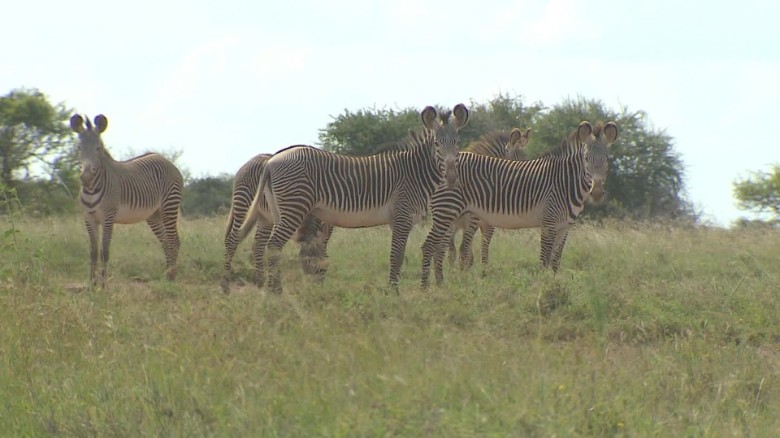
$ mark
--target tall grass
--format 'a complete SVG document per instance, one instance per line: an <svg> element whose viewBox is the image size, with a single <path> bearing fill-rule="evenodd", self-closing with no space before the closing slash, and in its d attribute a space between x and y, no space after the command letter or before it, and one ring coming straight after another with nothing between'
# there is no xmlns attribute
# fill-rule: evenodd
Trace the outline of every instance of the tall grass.
<svg viewBox="0 0 780 438"><path fill-rule="evenodd" d="M330 269L323 285L313 284L299 269L295 243L284 249L284 295L267 294L250 285L236 286L227 297L220 292L224 219L183 221L179 277L174 283L165 282L163 250L145 225L116 226L106 291L84 290L88 272L87 238L80 219L15 220L15 244L3 246L0 263L0 432L8 436L562 436L777 436L780 431L780 233L776 230L730 230L613 223L600 227L582 224L571 231L558 275L538 268L539 238L535 230L496 233L487 277L448 268L443 286L419 290L420 248L426 229L416 229L409 242L399 296L387 289L390 235L386 228L335 231L330 248ZM247 243L236 257L238 275L250 278Z"/></svg>

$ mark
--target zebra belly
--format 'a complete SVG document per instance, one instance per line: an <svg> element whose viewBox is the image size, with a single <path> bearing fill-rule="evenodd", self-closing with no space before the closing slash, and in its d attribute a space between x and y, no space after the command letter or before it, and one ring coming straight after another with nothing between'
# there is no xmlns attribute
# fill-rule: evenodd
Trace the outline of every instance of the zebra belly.
<svg viewBox="0 0 780 438"><path fill-rule="evenodd" d="M137 208L132 208L125 206L121 206L118 211L115 219L115 223L124 224L133 224L145 220L158 210L157 206Z"/></svg>
<svg viewBox="0 0 780 438"><path fill-rule="evenodd" d="M313 214L324 222L338 227L347 228L355 228L370 227L388 224L391 222L391 209L389 204L380 207L356 211L343 211L327 206L320 206L312 210Z"/></svg>
<svg viewBox="0 0 780 438"><path fill-rule="evenodd" d="M474 208L469 210L483 222L494 227L505 229L533 228L540 227L544 209L544 205L540 205L523 214L504 214L497 212L490 212L486 210Z"/></svg>

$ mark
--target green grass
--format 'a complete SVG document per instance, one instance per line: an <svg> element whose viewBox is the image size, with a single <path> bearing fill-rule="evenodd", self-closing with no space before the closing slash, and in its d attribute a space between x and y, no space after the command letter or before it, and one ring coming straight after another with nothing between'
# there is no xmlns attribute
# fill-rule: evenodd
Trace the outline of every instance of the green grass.
<svg viewBox="0 0 780 438"><path fill-rule="evenodd" d="M387 288L390 237L387 228L335 231L330 249L330 268L324 285L313 284L299 269L296 244L287 245L283 262L285 294L277 297L250 286L235 286L228 297L220 292L224 219L183 221L180 228L183 241L177 282L165 282L163 252L146 225L116 226L107 289L99 292L81 289L88 275L87 238L80 219L16 220L15 242L9 232L0 246L0 435L13 436L778 436L780 429L780 235L778 231L699 229L614 223L601 227L581 224L571 231L558 275L538 268L538 231L496 232L488 278L480 278L478 263L469 273L447 268L444 286L419 290L420 248L426 229L416 228L408 244L399 297ZM238 274L250 279L247 243L235 258ZM11 227L3 218L0 232Z"/></svg>

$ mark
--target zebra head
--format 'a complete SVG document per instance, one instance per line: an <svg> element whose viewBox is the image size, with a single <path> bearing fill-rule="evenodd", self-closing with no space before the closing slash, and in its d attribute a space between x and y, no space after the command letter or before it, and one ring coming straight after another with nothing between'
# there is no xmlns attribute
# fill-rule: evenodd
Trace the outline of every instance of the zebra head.
<svg viewBox="0 0 780 438"><path fill-rule="evenodd" d="M86 120L86 128L84 125L84 120L80 115L76 114L71 117L70 122L71 129L78 134L79 140L78 145L82 166L81 181L85 184L92 180L97 173L101 163L100 156L105 151L101 137L102 132L107 128L107 118L102 114L95 117L94 121L95 127L93 128L92 124L88 118Z"/></svg>
<svg viewBox="0 0 780 438"><path fill-rule="evenodd" d="M616 123L611 121L605 124L599 122L594 129L588 122L582 122L578 130L579 137L584 145L582 151L585 164L585 173L590 176L592 183L589 193L591 200L596 203L600 202L605 194L604 185L606 181L608 170L608 162L610 145L614 142L618 134L618 129Z"/></svg>
<svg viewBox="0 0 780 438"><path fill-rule="evenodd" d="M525 148L529 143L531 128L529 128L524 132L517 128L514 128L510 134L509 142L506 147L506 151L505 158L516 161L523 161L527 159Z"/></svg>
<svg viewBox="0 0 780 438"><path fill-rule="evenodd" d="M448 187L454 187L457 183L458 178L457 167L457 159L459 151L459 142L460 144L459 130L467 124L469 115L467 108L464 104L458 104L453 109L451 114L449 111L438 114L435 108L431 106L427 106L421 113L422 120L425 127L432 133L435 144L437 160L444 165L444 176L447 183ZM450 123L450 115L454 116L454 123Z"/></svg>

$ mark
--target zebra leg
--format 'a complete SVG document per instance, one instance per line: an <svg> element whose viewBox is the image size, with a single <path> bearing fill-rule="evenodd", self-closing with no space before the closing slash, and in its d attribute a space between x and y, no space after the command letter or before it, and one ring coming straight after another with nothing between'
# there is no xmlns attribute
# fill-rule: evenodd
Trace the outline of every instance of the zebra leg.
<svg viewBox="0 0 780 438"><path fill-rule="evenodd" d="M541 228L540 261L543 267L549 267L550 261L553 245L555 238L555 228L546 224L542 224Z"/></svg>
<svg viewBox="0 0 780 438"><path fill-rule="evenodd" d="M569 230L568 225L559 230L555 244L552 251L551 260L551 266L554 272L558 271L563 250Z"/></svg>
<svg viewBox="0 0 780 438"><path fill-rule="evenodd" d="M313 272L311 273L314 277L314 283L322 283L325 279L325 275L328 271L328 243L333 233L333 226L320 221L320 230L317 234L316 247L316 262L313 266Z"/></svg>
<svg viewBox="0 0 780 438"><path fill-rule="evenodd" d="M455 235L458 233L456 228L452 233L449 239L448 251L447 256L449 265L454 265L457 254L457 251L455 243Z"/></svg>
<svg viewBox="0 0 780 438"><path fill-rule="evenodd" d="M269 238L266 249L267 253L268 282L268 286L271 292L278 294L282 293L280 265L282 252L283 248L303 222L303 218L296 218L283 215L280 220L276 222Z"/></svg>
<svg viewBox="0 0 780 438"><path fill-rule="evenodd" d="M85 224L89 239L90 251L90 283L93 288L97 285L97 280L96 276L98 256L98 235L97 224L94 220L86 219Z"/></svg>
<svg viewBox="0 0 780 438"><path fill-rule="evenodd" d="M422 246L422 261L421 288L426 289L429 287L430 268L431 262L438 252L442 253L446 250L447 238L454 229L454 224L456 219L463 212L463 206L456 204L453 209L449 203L454 202L458 202L458 199L447 199L434 196L431 204L432 228ZM437 280L440 274L443 281L443 273L437 272Z"/></svg>
<svg viewBox="0 0 780 438"><path fill-rule="evenodd" d="M322 247L322 241L325 237L325 224L315 217L310 215L306 219L295 235L295 240L300 243L299 258L302 271L307 274L314 276L316 282L321 281L326 269L322 260L322 255L324 251Z"/></svg>
<svg viewBox="0 0 780 438"><path fill-rule="evenodd" d="M114 215L110 215L105 218L102 229L101 267L100 281L100 286L105 286L107 275L107 267L110 253L109 250L113 231L114 219Z"/></svg>
<svg viewBox="0 0 780 438"><path fill-rule="evenodd" d="M389 284L397 293L401 268L409 235L413 226L412 219L404 217L396 217L391 225L392 231Z"/></svg>
<svg viewBox="0 0 780 438"><path fill-rule="evenodd" d="M482 236L481 256L482 270L482 275L484 278L487 274L487 270L489 253L489 247L495 228L489 225L485 225L485 226L481 228Z"/></svg>
<svg viewBox="0 0 780 438"><path fill-rule="evenodd" d="M461 270L470 269L473 265L473 253L472 249L473 239L478 228L478 221L476 217L472 215L468 215L468 222L463 234L463 239L460 248L460 266Z"/></svg>
<svg viewBox="0 0 780 438"><path fill-rule="evenodd" d="M162 223L165 228L167 245L169 254L166 273L167 279L171 281L175 279L177 272L177 262L180 246L180 239L177 226L178 222L178 213L180 205L180 195L175 191L176 196L172 196L168 198L161 209L161 214Z"/></svg>
<svg viewBox="0 0 780 438"><path fill-rule="evenodd" d="M266 224L258 221L255 236L252 247L251 256L252 265L254 266L254 282L257 287L260 288L264 286L266 278L265 271L265 252L268 241L273 229L273 224Z"/></svg>
<svg viewBox="0 0 780 438"><path fill-rule="evenodd" d="M237 232L243 222L245 215L245 211L241 212L240 217L238 212L233 208L230 213L224 241L225 252L224 253L224 262L223 277L220 283L222 290L225 294L229 293L230 282L233 271L232 266L232 259L234 256L238 245ZM234 199L234 207L236 203Z"/></svg>
<svg viewBox="0 0 780 438"><path fill-rule="evenodd" d="M159 210L150 216L146 221L157 239L161 243L166 259L166 264L169 270L170 269L172 257L170 245L167 239L167 232L163 224Z"/></svg>

